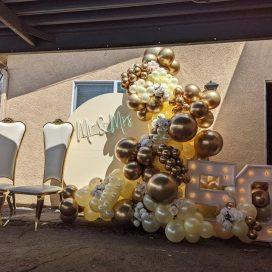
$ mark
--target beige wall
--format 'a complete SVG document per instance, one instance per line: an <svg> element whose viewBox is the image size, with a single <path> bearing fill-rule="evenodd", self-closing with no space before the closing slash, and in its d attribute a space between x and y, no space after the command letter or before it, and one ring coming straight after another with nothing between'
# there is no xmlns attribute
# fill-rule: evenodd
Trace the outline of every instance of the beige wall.
<svg viewBox="0 0 272 272"><path fill-rule="evenodd" d="M144 49L124 49L124 50L39 54L17 55L8 56L8 64L10 77L6 115L25 122L27 126L27 132L18 159L18 164L16 176L17 185L28 184L36 184L41 182L43 171L43 157L42 128L43 124L56 118L67 120L70 114L72 93L72 86L73 80L112 80L119 79L120 73L126 70L130 65L140 61ZM264 148L264 80L272 78L269 74L272 69L272 42L263 41L262 42L232 43L201 45L193 45L173 47L177 59L181 64L181 70L177 77L183 85L190 83L194 83L202 86L210 80L213 80L220 84L220 93L224 100L220 109L214 128L224 136L224 147L221 154L213 159L237 162L239 169L246 163L265 163ZM34 200L20 197L18 202L28 202Z"/></svg>

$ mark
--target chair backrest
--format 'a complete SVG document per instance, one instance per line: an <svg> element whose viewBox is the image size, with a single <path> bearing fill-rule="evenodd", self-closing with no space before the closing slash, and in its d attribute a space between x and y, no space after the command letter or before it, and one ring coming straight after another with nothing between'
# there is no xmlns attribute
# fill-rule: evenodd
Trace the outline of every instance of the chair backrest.
<svg viewBox="0 0 272 272"><path fill-rule="evenodd" d="M18 152L23 138L26 130L25 124L21 122L14 122L11 118L6 118L0 122L0 177L5 177L12 181L14 185L15 181L15 170Z"/></svg>
<svg viewBox="0 0 272 272"><path fill-rule="evenodd" d="M59 119L58 119L52 123L46 123L43 129L44 135L45 162L43 183L51 179L59 181L63 187L63 171L66 154L73 132L73 128L72 124L67 122L63 122Z"/></svg>

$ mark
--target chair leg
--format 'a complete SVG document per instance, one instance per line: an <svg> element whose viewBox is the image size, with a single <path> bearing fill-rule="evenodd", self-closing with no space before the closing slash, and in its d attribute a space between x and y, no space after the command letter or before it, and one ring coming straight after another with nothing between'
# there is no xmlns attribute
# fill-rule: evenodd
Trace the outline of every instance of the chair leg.
<svg viewBox="0 0 272 272"><path fill-rule="evenodd" d="M13 213L15 216L16 212L16 203L15 194L12 194L13 206Z"/></svg>
<svg viewBox="0 0 272 272"><path fill-rule="evenodd" d="M61 191L59 194L60 202L61 203L63 199L63 195Z"/></svg>
<svg viewBox="0 0 272 272"><path fill-rule="evenodd" d="M40 219L44 203L44 195L40 195L42 196L38 196L37 199L36 213L35 222L35 231L37 231L39 222L40 222Z"/></svg>
<svg viewBox="0 0 272 272"><path fill-rule="evenodd" d="M7 197L7 200L9 207L10 210L9 217L5 223L4 222L4 226L5 226L10 222L11 218L14 213L13 206L14 208L14 206L12 202L13 198L12 195L14 194L9 193Z"/></svg>
<svg viewBox="0 0 272 272"><path fill-rule="evenodd" d="M5 201L6 196L4 192L0 192L0 226L4 225L3 224L2 217L2 208Z"/></svg>

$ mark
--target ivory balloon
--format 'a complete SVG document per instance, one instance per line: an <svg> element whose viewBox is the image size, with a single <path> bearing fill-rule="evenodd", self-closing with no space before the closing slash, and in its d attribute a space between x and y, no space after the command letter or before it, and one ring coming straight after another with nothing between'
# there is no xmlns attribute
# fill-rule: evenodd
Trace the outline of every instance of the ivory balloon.
<svg viewBox="0 0 272 272"><path fill-rule="evenodd" d="M197 85L191 84L187 85L186 85L184 89L184 93L183 96L187 103L191 103L195 101L199 100L201 94L201 90L200 89Z"/></svg>
<svg viewBox="0 0 272 272"><path fill-rule="evenodd" d="M99 207L100 202L99 198L95 197L92 197L89 203L89 207L95 212L99 212L98 205Z"/></svg>
<svg viewBox="0 0 272 272"><path fill-rule="evenodd" d="M143 199L144 206L150 211L153 211L153 213L156 209L157 205L151 198L148 194L145 194L144 198Z"/></svg>
<svg viewBox="0 0 272 272"><path fill-rule="evenodd" d="M172 221L173 217L170 212L169 210L169 206L161 205L160 205L156 208L155 212L155 216L158 222L162 224L167 224L171 219Z"/></svg>
<svg viewBox="0 0 272 272"><path fill-rule="evenodd" d="M226 191L230 198L231 197L233 199L237 198L236 197L236 188L233 186L226 186L224 190Z"/></svg>
<svg viewBox="0 0 272 272"><path fill-rule="evenodd" d="M89 189L90 191L94 190L96 186L102 183L103 181L101 178L97 177L94 178L93 177L89 183Z"/></svg>
<svg viewBox="0 0 272 272"><path fill-rule="evenodd" d="M169 48L164 48L159 52L158 57L158 59L159 63L163 66L168 66L166 67L170 66L173 61L175 56L173 50Z"/></svg>
<svg viewBox="0 0 272 272"><path fill-rule="evenodd" d="M130 222L133 216L133 204L131 200L124 199L119 201L115 204L114 208L114 216L115 220L121 223L123 223L125 224Z"/></svg>
<svg viewBox="0 0 272 272"><path fill-rule="evenodd" d="M223 146L223 139L221 135L218 132L210 130L205 130L200 132L199 132L195 138L194 142L196 151L197 151L198 155L204 158L216 155L220 152Z"/></svg>
<svg viewBox="0 0 272 272"><path fill-rule="evenodd" d="M176 220L172 220L166 225L165 229L165 233L168 240L175 243L181 242L184 239L185 235L185 230L183 224Z"/></svg>
<svg viewBox="0 0 272 272"><path fill-rule="evenodd" d="M75 199L78 205L85 207L89 203L90 199L91 195L90 197L90 192L88 186L87 186L85 187L84 187L76 191L75 195Z"/></svg>
<svg viewBox="0 0 272 272"><path fill-rule="evenodd" d="M87 206L84 210L84 216L87 221L94 221L98 219L99 217L99 213L95 212L88 207Z"/></svg>
<svg viewBox="0 0 272 272"><path fill-rule="evenodd" d="M155 232L160 228L160 224L156 219L154 215L154 214L151 213L150 216L150 218L143 220L142 221L142 226L145 231L151 233Z"/></svg>
<svg viewBox="0 0 272 272"><path fill-rule="evenodd" d="M244 222L246 221L240 221L238 222L234 222L232 226L232 232L235 236L239 237L243 237L243 236L247 235L249 229L246 223Z"/></svg>
<svg viewBox="0 0 272 272"><path fill-rule="evenodd" d="M198 235L201 231L202 224L201 224L200 220L196 219L198 218L192 217L188 217L186 218L185 218L184 222L184 226L186 233L191 234L193 234Z"/></svg>
<svg viewBox="0 0 272 272"><path fill-rule="evenodd" d="M240 203L239 205L238 203L237 209L243 212L248 216L250 216L254 218L256 218L257 214L257 210L255 206L253 204L249 203Z"/></svg>
<svg viewBox="0 0 272 272"><path fill-rule="evenodd" d="M218 92L216 91L214 91L210 90L212 91L207 91L203 92L202 97L201 95L201 100L207 103L209 108L209 109L213 109L217 107L220 103L221 102L221 98Z"/></svg>
<svg viewBox="0 0 272 272"><path fill-rule="evenodd" d="M167 173L162 172L156 174L151 177L147 184L147 192L155 202L163 204L168 204L170 203L176 198L178 190L178 186L175 180L171 175Z"/></svg>
<svg viewBox="0 0 272 272"><path fill-rule="evenodd" d="M214 116L212 112L210 111L208 111L203 117L199 118L196 119L197 123L197 125L201 128L208 128L213 124L214 120Z"/></svg>
<svg viewBox="0 0 272 272"><path fill-rule="evenodd" d="M206 221L203 221L202 223L202 227L200 232L200 236L203 238L207 239L215 235L215 232L213 226L210 222Z"/></svg>
<svg viewBox="0 0 272 272"><path fill-rule="evenodd" d="M179 142L186 142L190 140L196 135L197 131L197 124L195 120L192 116L192 115L185 113L181 113L183 114L178 114L171 118L169 129L169 133L171 137L175 140Z"/></svg>
<svg viewBox="0 0 272 272"><path fill-rule="evenodd" d="M138 143L136 139L131 137L127 137L129 138L124 138L120 140L117 143L115 147L115 155L118 160L125 164L129 163L128 162L136 157Z"/></svg>
<svg viewBox="0 0 272 272"><path fill-rule="evenodd" d="M197 243L200 239L200 235L196 234L186 233L186 237L185 235L186 240L190 243Z"/></svg>
<svg viewBox="0 0 272 272"><path fill-rule="evenodd" d="M125 165L123 169L124 175L127 179L131 180L135 180L139 178L141 176L142 172L142 168L140 164L136 161L130 161Z"/></svg>
<svg viewBox="0 0 272 272"><path fill-rule="evenodd" d="M77 214L78 210L78 206L76 202L73 198L69 197L71 198L66 198L61 202L60 206L60 210L61 214L65 215L66 216L72 216L76 214Z"/></svg>

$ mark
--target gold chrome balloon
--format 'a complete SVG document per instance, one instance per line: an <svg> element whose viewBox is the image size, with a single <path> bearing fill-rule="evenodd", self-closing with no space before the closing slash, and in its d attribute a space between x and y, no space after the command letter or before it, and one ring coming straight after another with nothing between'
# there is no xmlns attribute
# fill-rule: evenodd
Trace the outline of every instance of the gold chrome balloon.
<svg viewBox="0 0 272 272"><path fill-rule="evenodd" d="M167 67L171 75L175 75L179 72L180 68L180 65L178 61L174 60L173 61L168 67Z"/></svg>
<svg viewBox="0 0 272 272"><path fill-rule="evenodd" d="M205 91L202 93L201 100L207 103L209 108L209 109L213 109L217 107L220 103L221 102L221 98L218 92L216 91Z"/></svg>
<svg viewBox="0 0 272 272"><path fill-rule="evenodd" d="M156 61L157 63L157 56L153 54L148 54L144 55L144 56L142 60L143 63L147 63L151 61Z"/></svg>
<svg viewBox="0 0 272 272"><path fill-rule="evenodd" d="M209 157L218 154L221 150L223 146L223 141L222 137L218 132L210 130L205 130L200 132L199 132L195 138L194 142L195 148L199 156L203 158Z"/></svg>
<svg viewBox="0 0 272 272"><path fill-rule="evenodd" d="M76 191L78 190L76 186L74 185L67 185L64 189L62 193L62 195L64 199L67 198L74 198L75 194Z"/></svg>
<svg viewBox="0 0 272 272"><path fill-rule="evenodd" d="M156 55L154 56L158 56L159 52L164 48L160 47L150 47L152 48L147 48L144 53L144 55L151 54Z"/></svg>
<svg viewBox="0 0 272 272"><path fill-rule="evenodd" d="M208 128L213 124L214 120L214 116L212 112L210 111L208 111L206 115L205 114L202 118L198 118L196 119L197 125L201 128Z"/></svg>
<svg viewBox="0 0 272 272"><path fill-rule="evenodd" d="M175 140L179 142L185 142L190 140L196 135L197 129L197 124L195 120L192 116L192 115L185 113L181 113L183 114L178 114L171 118L171 120L169 129L169 133L171 137Z"/></svg>
<svg viewBox="0 0 272 272"><path fill-rule="evenodd" d="M164 48L159 52L158 57L158 61L162 66L166 66L166 67L170 66L173 61L175 57L173 50L169 48Z"/></svg>
<svg viewBox="0 0 272 272"><path fill-rule="evenodd" d="M123 171L125 177L130 180L135 180L139 178L141 176L142 172L142 168L140 164L136 161L130 161L129 163L124 166Z"/></svg>
<svg viewBox="0 0 272 272"><path fill-rule="evenodd" d="M148 182L151 177L155 174L158 173L158 170L152 166L147 166L149 167L145 167L143 171L142 176L144 182Z"/></svg>
<svg viewBox="0 0 272 272"><path fill-rule="evenodd" d="M59 209L60 209L60 213L65 216L73 216L77 214L78 210L78 206L76 202L73 198L65 198L61 203Z"/></svg>
<svg viewBox="0 0 272 272"><path fill-rule="evenodd" d="M270 203L269 194L268 192L261 189L253 189L252 192L252 202L256 207L261 208L265 207Z"/></svg>
<svg viewBox="0 0 272 272"><path fill-rule="evenodd" d="M159 113L162 109L163 105L161 99L156 97L151 97L150 101L148 102L146 107L148 111L152 112L153 113Z"/></svg>
<svg viewBox="0 0 272 272"><path fill-rule="evenodd" d="M195 101L199 100L199 99L201 95L201 91L200 89L197 85L191 84L187 85L186 85L184 89L184 93L183 96L185 100L187 103L191 103Z"/></svg>
<svg viewBox="0 0 272 272"><path fill-rule="evenodd" d="M114 212L114 219L119 222L125 224L130 222L133 216L133 204L131 200L123 199L122 199L115 204L113 208Z"/></svg>
<svg viewBox="0 0 272 272"><path fill-rule="evenodd" d="M61 220L65 223L70 224L74 223L74 222L76 219L77 218L77 214L70 216L66 216L62 214L60 214L60 216Z"/></svg>
<svg viewBox="0 0 272 272"><path fill-rule="evenodd" d="M115 147L115 155L118 160L125 164L126 164L131 160L135 159L136 157L137 151L137 147L138 143L136 139L131 137L127 137L129 138L124 138L118 141Z"/></svg>
<svg viewBox="0 0 272 272"><path fill-rule="evenodd" d="M161 172L152 176L149 180L147 184L147 192L154 201L158 203L167 204L171 203L176 197L177 195L178 190L178 186L175 180L170 174L162 172Z"/></svg>
<svg viewBox="0 0 272 272"><path fill-rule="evenodd" d="M145 104L140 102L142 101L141 100L138 95L134 94L132 94L128 96L127 103L128 108L132 109L133 110L137 111L141 110L145 108Z"/></svg>
<svg viewBox="0 0 272 272"><path fill-rule="evenodd" d="M195 101L197 102L193 102L190 106L190 113L196 118L201 118L205 116L208 112L208 107L207 103L206 103L202 101Z"/></svg>
<svg viewBox="0 0 272 272"><path fill-rule="evenodd" d="M145 109L142 110L138 111L137 112L137 116L139 120L143 121L147 121L151 120L152 116L153 116L153 114Z"/></svg>
<svg viewBox="0 0 272 272"><path fill-rule="evenodd" d="M154 159L155 155L153 149L147 146L144 146L140 148L137 154L137 159L139 163L146 166L151 165Z"/></svg>
<svg viewBox="0 0 272 272"><path fill-rule="evenodd" d="M183 95L184 93L183 89L182 88L178 86L178 87L175 88L173 93L175 97L179 97ZM170 101L169 102L170 104Z"/></svg>
<svg viewBox="0 0 272 272"><path fill-rule="evenodd" d="M134 203L143 202L144 192L142 192L138 190L134 190L132 194L132 200Z"/></svg>

